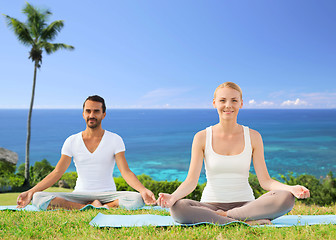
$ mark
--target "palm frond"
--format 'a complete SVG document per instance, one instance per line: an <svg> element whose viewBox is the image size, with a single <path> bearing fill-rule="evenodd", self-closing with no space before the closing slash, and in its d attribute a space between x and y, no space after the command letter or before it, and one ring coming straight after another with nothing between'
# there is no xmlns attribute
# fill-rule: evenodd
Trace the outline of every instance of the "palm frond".
<svg viewBox="0 0 336 240"><path fill-rule="evenodd" d="M64 26L64 21L62 20L57 20L48 25L47 27L42 30L41 36L41 40L45 41L49 40L53 40L55 39L57 35L61 30Z"/></svg>
<svg viewBox="0 0 336 240"><path fill-rule="evenodd" d="M43 30L47 25L46 21L47 21L49 17L52 13L48 10L40 10L27 3L24 9L23 8L23 12L27 17L27 24L29 31L30 29L31 34L35 39L39 38Z"/></svg>
<svg viewBox="0 0 336 240"><path fill-rule="evenodd" d="M45 21L48 21L49 18L52 14L48 9L44 10L35 8L27 2L26 5L22 11L25 15L27 15L29 21L33 20L34 19L28 17L32 17L35 15L39 15L40 18Z"/></svg>
<svg viewBox="0 0 336 240"><path fill-rule="evenodd" d="M58 50L63 49L70 50L74 50L74 47L73 46L61 43L54 43L45 42L41 43L41 48L42 46L45 50L47 54L50 54L57 51Z"/></svg>
<svg viewBox="0 0 336 240"><path fill-rule="evenodd" d="M34 44L34 41L29 31L27 26L23 23L18 20L7 15L5 15L7 24L9 28L13 30L15 34L18 38L20 42L27 46Z"/></svg>

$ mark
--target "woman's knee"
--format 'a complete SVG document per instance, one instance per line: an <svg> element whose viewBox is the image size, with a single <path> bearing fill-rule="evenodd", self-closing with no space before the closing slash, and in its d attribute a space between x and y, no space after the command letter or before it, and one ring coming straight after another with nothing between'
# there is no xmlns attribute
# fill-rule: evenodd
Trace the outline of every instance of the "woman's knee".
<svg viewBox="0 0 336 240"><path fill-rule="evenodd" d="M288 209L289 211L294 207L295 199L294 195L291 192L287 191L279 191L278 194L277 199L279 199L279 203L280 201L284 208Z"/></svg>
<svg viewBox="0 0 336 240"><path fill-rule="evenodd" d="M181 199L177 201L176 201L174 205L170 208L172 210L170 211L176 212L180 212L184 209L190 205L191 200L187 199Z"/></svg>
<svg viewBox="0 0 336 240"><path fill-rule="evenodd" d="M291 192L284 190L276 190L270 192L274 197L272 202L273 207L282 211L283 212L289 212L293 207L295 202L295 198L293 194Z"/></svg>
<svg viewBox="0 0 336 240"><path fill-rule="evenodd" d="M176 201L174 205L170 208L171 215L175 221L179 222L180 223L190 223L189 216L190 215L188 212L189 208L192 204L192 200L186 199L181 199L177 201Z"/></svg>

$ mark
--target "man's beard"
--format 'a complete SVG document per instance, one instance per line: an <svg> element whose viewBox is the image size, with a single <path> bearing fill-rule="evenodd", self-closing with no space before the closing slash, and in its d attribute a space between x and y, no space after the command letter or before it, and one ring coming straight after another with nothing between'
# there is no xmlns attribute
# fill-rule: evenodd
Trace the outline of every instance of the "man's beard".
<svg viewBox="0 0 336 240"><path fill-rule="evenodd" d="M91 118L91 119L88 119L87 122L87 126L92 129L94 129L98 127L99 126L100 126L101 121L98 121L99 120L95 118ZM89 120L94 120L92 119L96 120L96 122L92 124L88 123L91 121Z"/></svg>

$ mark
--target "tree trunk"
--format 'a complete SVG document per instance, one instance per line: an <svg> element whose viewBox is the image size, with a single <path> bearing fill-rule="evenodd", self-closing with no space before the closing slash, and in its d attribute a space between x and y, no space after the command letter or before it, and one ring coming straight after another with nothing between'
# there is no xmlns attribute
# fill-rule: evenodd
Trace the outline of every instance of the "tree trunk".
<svg viewBox="0 0 336 240"><path fill-rule="evenodd" d="M33 82L31 99L29 111L28 115L27 128L26 150L25 157L25 180L23 186L25 187L29 187L30 185L29 176L30 178L30 172L29 174L30 166L29 153L30 147L31 127L31 120L33 107L35 91L36 79L36 74L38 66L38 62L36 61L35 60L34 71L34 77Z"/></svg>

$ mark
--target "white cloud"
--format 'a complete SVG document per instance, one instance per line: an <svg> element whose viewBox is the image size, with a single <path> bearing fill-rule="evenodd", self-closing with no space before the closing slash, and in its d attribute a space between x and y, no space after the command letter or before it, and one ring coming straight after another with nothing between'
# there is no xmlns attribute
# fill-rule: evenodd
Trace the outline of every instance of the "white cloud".
<svg viewBox="0 0 336 240"><path fill-rule="evenodd" d="M253 99L248 102L250 106L251 105L255 105L256 103L257 102Z"/></svg>
<svg viewBox="0 0 336 240"><path fill-rule="evenodd" d="M281 106L304 106L308 105L306 101L300 100L298 97L295 101L287 100L282 103Z"/></svg>
<svg viewBox="0 0 336 240"><path fill-rule="evenodd" d="M263 108L276 107L275 103L271 101L258 101L258 102L253 99L251 100L249 100L247 106L245 107L250 108Z"/></svg>
<svg viewBox="0 0 336 240"><path fill-rule="evenodd" d="M264 106L273 106L274 104L274 102L268 101L264 101L259 105Z"/></svg>

